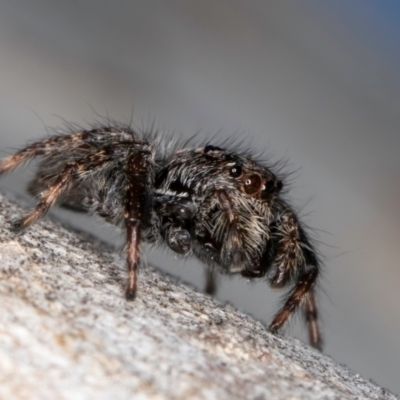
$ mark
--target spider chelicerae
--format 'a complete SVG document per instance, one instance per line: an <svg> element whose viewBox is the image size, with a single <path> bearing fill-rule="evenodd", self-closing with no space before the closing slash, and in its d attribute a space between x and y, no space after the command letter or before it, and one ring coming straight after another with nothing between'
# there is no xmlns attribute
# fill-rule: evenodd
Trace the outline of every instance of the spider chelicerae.
<svg viewBox="0 0 400 400"><path fill-rule="evenodd" d="M268 168L245 153L209 144L193 148L174 144L169 140L153 134L138 133L129 127L115 125L101 126L87 130L77 130L68 134L56 134L28 146L0 162L0 175L5 173L36 157L42 158L37 174L28 188L31 193L40 197L37 207L15 223L16 228L26 228L42 216L58 201L63 206L96 214L112 224L123 227L126 232L126 252L128 269L127 298L134 299L137 289L137 270L140 263L140 241L167 245L173 252L183 255L193 255L206 264L211 271L215 269L226 274L239 274L248 279L265 277L273 288L291 287L284 304L275 316L270 326L271 332L277 332L299 308L303 308L309 329L310 344L318 348L322 344L318 324L315 297L315 286L319 272L319 263L313 246L297 216L280 194L283 185L281 180ZM215 287L210 272L207 287L210 293Z"/></svg>

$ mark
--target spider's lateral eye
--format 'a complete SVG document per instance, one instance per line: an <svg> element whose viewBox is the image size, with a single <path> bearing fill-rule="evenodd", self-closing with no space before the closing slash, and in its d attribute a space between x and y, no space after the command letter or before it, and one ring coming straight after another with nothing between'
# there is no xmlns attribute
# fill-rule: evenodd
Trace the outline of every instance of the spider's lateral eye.
<svg viewBox="0 0 400 400"><path fill-rule="evenodd" d="M271 179L264 184L261 191L261 197L263 198L267 198L272 194L278 194L281 190L283 186L282 182L279 180L273 180Z"/></svg>
<svg viewBox="0 0 400 400"><path fill-rule="evenodd" d="M236 165L236 166L231 167L230 172L229 170L230 176L231 176L235 178L239 177L242 173L242 168L240 166Z"/></svg>
<svg viewBox="0 0 400 400"><path fill-rule="evenodd" d="M272 180L268 180L270 181L267 181L263 187L263 189L261 190L265 191L270 192L274 191L275 187L275 182Z"/></svg>

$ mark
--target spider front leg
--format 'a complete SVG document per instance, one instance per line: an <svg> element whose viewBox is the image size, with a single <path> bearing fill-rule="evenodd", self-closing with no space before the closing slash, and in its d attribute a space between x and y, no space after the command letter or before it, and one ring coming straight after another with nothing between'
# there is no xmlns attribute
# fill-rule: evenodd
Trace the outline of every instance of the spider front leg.
<svg viewBox="0 0 400 400"><path fill-rule="evenodd" d="M318 316L314 290L312 289L309 294L306 298L305 303L305 317L308 324L309 330L309 339L311 344L317 349L322 350L322 339L318 323Z"/></svg>
<svg viewBox="0 0 400 400"><path fill-rule="evenodd" d="M231 272L240 272L242 269L242 265L244 260L243 243L238 224L238 216L233 204L233 202L228 192L220 189L217 193L218 203L223 212L224 216L227 220L226 233L224 240L224 244L222 248L221 258L229 268Z"/></svg>
<svg viewBox="0 0 400 400"><path fill-rule="evenodd" d="M137 270L140 260L140 254L139 249L142 224L145 219L145 207L147 199L148 188L154 179L151 173L153 155L151 151L142 150L142 151L132 153L128 156L125 168L126 180L124 206L124 218L126 230L127 252L128 278L126 293L126 298L131 301L136 297L137 285Z"/></svg>
<svg viewBox="0 0 400 400"><path fill-rule="evenodd" d="M300 226L293 212L287 206L279 219L279 226L276 230L279 242L276 258L277 268L275 275L271 281L271 285L277 287L281 287L287 283L289 279L298 276L298 280L289 295L284 305L275 316L270 326L271 332L277 332L297 309L300 305L304 304L307 323L308 323L310 341L311 345L317 348L321 347L322 340L317 320L317 311L315 299L314 288L319 272L319 267L317 259L306 235Z"/></svg>
<svg viewBox="0 0 400 400"><path fill-rule="evenodd" d="M300 239L300 228L297 219L291 210L285 205L283 205L284 209L279 217L272 226L273 235L278 242L275 260L277 267L275 274L270 281L272 287L278 288L283 287L289 280L293 276L299 271L299 268L303 267L304 259Z"/></svg>
<svg viewBox="0 0 400 400"><path fill-rule="evenodd" d="M289 207L282 203L283 209L276 226L275 234L278 239L278 247L276 257L277 270L271 281L272 287L282 287L295 277L299 277L295 285L289 295L284 305L274 318L270 326L271 331L276 332L282 327L299 306L303 304L305 308L305 314L309 329L309 339L311 344L317 348L321 347L322 340L317 320L317 311L315 299L314 288L319 272L319 268L318 261L305 233L299 224L296 217Z"/></svg>
<svg viewBox="0 0 400 400"><path fill-rule="evenodd" d="M313 288L318 276L318 269L316 266L312 266L306 273L302 274L299 280L290 293L289 296L284 305L274 318L270 326L270 330L275 333L286 323L289 318L304 301L307 311L306 316L309 326L310 341L311 345L319 349L321 348L322 340L316 318L317 317L316 312Z"/></svg>

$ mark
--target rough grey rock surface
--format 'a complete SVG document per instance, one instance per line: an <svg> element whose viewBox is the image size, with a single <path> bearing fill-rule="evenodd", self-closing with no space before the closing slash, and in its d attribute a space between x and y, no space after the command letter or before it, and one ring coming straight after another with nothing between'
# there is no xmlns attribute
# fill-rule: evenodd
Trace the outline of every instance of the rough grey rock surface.
<svg viewBox="0 0 400 400"><path fill-rule="evenodd" d="M138 298L133 302L127 302L123 295L126 273L123 257L104 246L46 219L42 220L18 236L10 231L10 222L22 214L24 210L0 196L0 399L272 399L397 399L394 395L337 364L330 358L313 350L296 340L272 335L260 322L228 305L223 305L151 267L143 268L140 273Z"/></svg>

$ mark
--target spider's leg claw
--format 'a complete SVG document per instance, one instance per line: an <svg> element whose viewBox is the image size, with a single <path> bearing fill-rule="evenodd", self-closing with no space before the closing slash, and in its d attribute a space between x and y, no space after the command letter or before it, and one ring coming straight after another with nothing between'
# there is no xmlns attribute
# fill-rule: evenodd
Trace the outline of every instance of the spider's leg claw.
<svg viewBox="0 0 400 400"><path fill-rule="evenodd" d="M269 331L274 334L277 334L279 329L279 327L275 324L271 324L269 327Z"/></svg>
<svg viewBox="0 0 400 400"><path fill-rule="evenodd" d="M23 223L23 219L18 219L11 221L11 231L16 234L20 234L21 233L25 230L25 226Z"/></svg>
<svg viewBox="0 0 400 400"><path fill-rule="evenodd" d="M323 348L323 343L321 339L320 341L316 342L311 342L311 345L312 347L320 352L322 352Z"/></svg>
<svg viewBox="0 0 400 400"><path fill-rule="evenodd" d="M126 299L130 301L131 301L135 300L137 292L135 289L129 288L126 291Z"/></svg>

